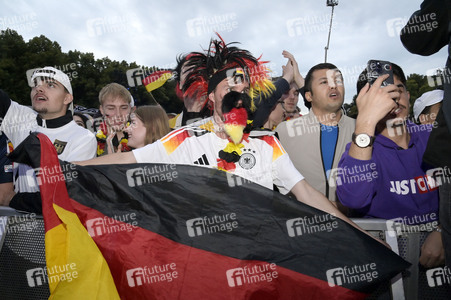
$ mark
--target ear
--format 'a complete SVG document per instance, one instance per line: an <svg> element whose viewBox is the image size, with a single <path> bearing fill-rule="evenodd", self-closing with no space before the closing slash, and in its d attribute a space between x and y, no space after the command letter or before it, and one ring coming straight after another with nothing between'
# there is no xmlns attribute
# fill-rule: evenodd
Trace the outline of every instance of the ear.
<svg viewBox="0 0 451 300"><path fill-rule="evenodd" d="M312 102L312 96L311 92L306 92L305 95L306 99L308 102Z"/></svg>
<svg viewBox="0 0 451 300"><path fill-rule="evenodd" d="M73 95L72 95L68 93L67 93L64 99L63 103L68 106L70 105L70 104L73 100Z"/></svg>
<svg viewBox="0 0 451 300"><path fill-rule="evenodd" d="M208 95L209 100L214 104L215 102L214 95L214 91L212 92Z"/></svg>
<svg viewBox="0 0 451 300"><path fill-rule="evenodd" d="M102 116L104 116L103 106L101 105L99 105L99 110Z"/></svg>

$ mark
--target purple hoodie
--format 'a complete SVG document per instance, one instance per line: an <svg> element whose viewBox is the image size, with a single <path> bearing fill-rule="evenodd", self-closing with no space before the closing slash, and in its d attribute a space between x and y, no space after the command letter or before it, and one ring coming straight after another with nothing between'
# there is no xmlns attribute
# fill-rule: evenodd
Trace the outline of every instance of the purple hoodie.
<svg viewBox="0 0 451 300"><path fill-rule="evenodd" d="M338 165L337 178L337 193L340 200L345 206L355 209L366 217L372 217L385 219L408 218L410 224L422 223L436 220L438 216L438 189L434 184L432 178L425 175L428 168L422 164L422 159L430 132L431 127L419 126L407 121L407 127L411 137L408 149L399 148L393 141L377 133L373 148L372 158L368 160L359 160L349 156L350 142L346 148Z"/></svg>

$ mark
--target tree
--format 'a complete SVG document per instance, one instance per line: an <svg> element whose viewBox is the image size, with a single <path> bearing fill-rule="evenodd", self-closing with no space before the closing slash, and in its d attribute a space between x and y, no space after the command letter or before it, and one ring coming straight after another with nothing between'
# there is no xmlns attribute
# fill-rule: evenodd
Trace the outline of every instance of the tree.
<svg viewBox="0 0 451 300"><path fill-rule="evenodd" d="M23 99L25 95L29 94L29 89L25 75L26 68L23 68L26 58L27 46L22 37L14 31L9 29L0 32L0 80L1 88L6 89L12 99Z"/></svg>
<svg viewBox="0 0 451 300"><path fill-rule="evenodd" d="M352 118L356 118L358 113L357 109L356 102L357 95L356 94L353 98L352 102L350 104L346 103L343 104L343 108L345 112L346 115Z"/></svg>
<svg viewBox="0 0 451 300"><path fill-rule="evenodd" d="M60 45L43 36L35 37L27 42L15 31L9 29L0 32L0 87L8 93L11 99L25 105L30 105L30 87L26 76L28 71L38 67L52 66L66 73L71 80L74 97L74 103L90 108L95 108L99 107L98 96L101 89L108 83L115 82L125 86L131 93L137 105L155 104L154 98L167 112L178 112L182 110L183 104L177 97L175 93L175 85L174 81L169 81L150 95L143 85L129 87L127 79L127 70L140 68L135 62L129 63L125 61L113 61L107 57L96 59L93 53L83 53L77 50L72 50L66 53L62 52ZM140 66L145 70L150 68L144 66Z"/></svg>

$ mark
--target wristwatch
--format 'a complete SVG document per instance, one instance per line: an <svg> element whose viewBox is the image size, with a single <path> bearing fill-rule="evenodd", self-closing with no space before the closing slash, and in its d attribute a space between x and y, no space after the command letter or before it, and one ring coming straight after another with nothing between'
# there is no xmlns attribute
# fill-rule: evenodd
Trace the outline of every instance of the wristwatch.
<svg viewBox="0 0 451 300"><path fill-rule="evenodd" d="M352 140L357 146L361 148L365 148L373 145L375 138L375 137L369 135L364 133L358 134L353 133L352 138Z"/></svg>

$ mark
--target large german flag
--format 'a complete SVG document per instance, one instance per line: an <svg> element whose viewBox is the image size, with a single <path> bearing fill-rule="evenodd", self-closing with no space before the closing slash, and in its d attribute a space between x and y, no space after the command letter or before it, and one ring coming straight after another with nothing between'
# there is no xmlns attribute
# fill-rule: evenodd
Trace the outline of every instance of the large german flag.
<svg viewBox="0 0 451 300"><path fill-rule="evenodd" d="M120 297L124 299L363 299L382 283L408 267L408 263L378 242L339 219L275 192L222 171L192 166L155 164L110 165L81 167L64 162L59 163L53 146L44 135L32 135L22 144L20 160L40 168L41 193L45 215L46 231L47 264L79 255L84 259L76 261L82 265L83 260L90 264L89 256L98 254L89 242L79 240L92 238L106 261ZM78 276L84 280L70 282L71 289L62 289L58 284L51 292L64 298L70 293L84 299L84 287L79 288L80 282L90 282L100 299L113 297L115 289L106 278L99 275L109 273L104 265L97 262L88 269L80 268ZM58 183L58 189L48 188L56 181L65 179L68 192ZM61 223L66 229L53 232ZM47 173L45 167L60 171ZM77 233L68 237L72 227Z"/></svg>

